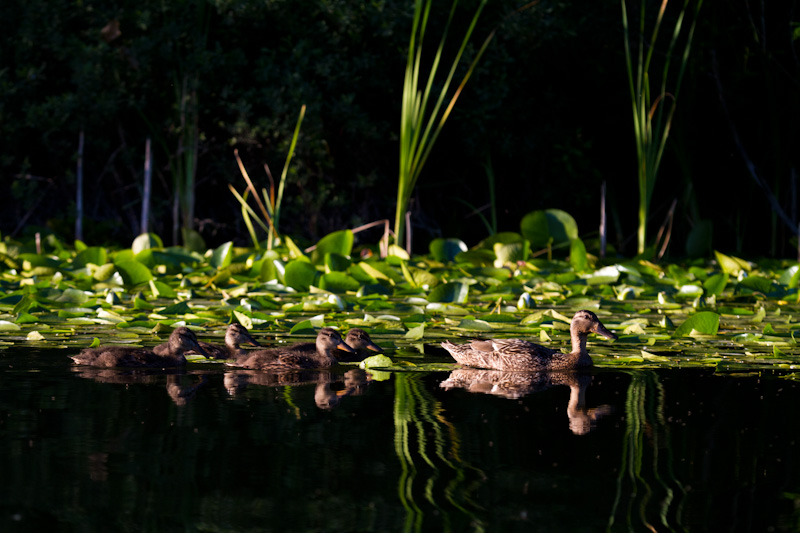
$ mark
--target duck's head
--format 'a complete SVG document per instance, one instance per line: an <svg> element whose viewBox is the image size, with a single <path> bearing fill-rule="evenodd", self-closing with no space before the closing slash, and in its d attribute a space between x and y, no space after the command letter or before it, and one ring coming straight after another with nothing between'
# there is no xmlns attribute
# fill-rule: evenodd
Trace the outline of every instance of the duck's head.
<svg viewBox="0 0 800 533"><path fill-rule="evenodd" d="M573 317L570 328L571 333L586 336L590 333L596 333L614 341L618 338L616 334L608 330L594 313L588 310L579 310Z"/></svg>
<svg viewBox="0 0 800 533"><path fill-rule="evenodd" d="M235 323L228 326L225 337L225 344L228 346L236 346L246 343L255 346L261 346L249 333L245 327L237 323Z"/></svg>
<svg viewBox="0 0 800 533"><path fill-rule="evenodd" d="M357 353L354 349L346 343L343 340L340 334L334 329L329 327L326 327L321 329L318 333L316 341L317 352L321 354L325 353L334 355L334 350L341 350L350 353Z"/></svg>
<svg viewBox="0 0 800 533"><path fill-rule="evenodd" d="M175 329L170 335L168 343L170 353L175 354L181 354L189 350L194 350L206 357L209 358L209 356L199 344L194 332L186 327L182 326Z"/></svg>
<svg viewBox="0 0 800 533"><path fill-rule="evenodd" d="M374 343L366 332L359 328L353 328L348 331L345 339L345 343L357 351L362 350L370 350L375 352L382 353L383 351L379 346Z"/></svg>

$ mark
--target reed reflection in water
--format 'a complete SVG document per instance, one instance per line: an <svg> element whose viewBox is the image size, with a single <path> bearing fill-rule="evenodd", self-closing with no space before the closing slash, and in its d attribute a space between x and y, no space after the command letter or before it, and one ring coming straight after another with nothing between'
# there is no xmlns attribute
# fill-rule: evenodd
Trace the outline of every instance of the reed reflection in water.
<svg viewBox="0 0 800 533"><path fill-rule="evenodd" d="M670 441L669 428L664 416L665 392L657 374L652 371L632 372L625 405L626 422L616 496L608 524L608 529L613 530L615 525L626 526L628 530L669 531L681 529L682 505L686 492L675 476L673 470L673 455Z"/></svg>
<svg viewBox="0 0 800 533"><path fill-rule="evenodd" d="M485 531L485 523L476 515L481 509L472 497L476 489L487 478L482 471L465 463L460 456L461 441L457 429L446 418L441 403L428 391L419 374L415 373L398 372L394 374L395 384L394 421L395 428L394 439L395 451L401 467L401 474L398 483L398 497L406 512L403 531L439 530L444 531L463 531L466 526L475 531ZM434 527L430 523L435 517L442 522ZM423 508L422 500L426 501L433 509ZM438 500L442 494L449 506Z"/></svg>

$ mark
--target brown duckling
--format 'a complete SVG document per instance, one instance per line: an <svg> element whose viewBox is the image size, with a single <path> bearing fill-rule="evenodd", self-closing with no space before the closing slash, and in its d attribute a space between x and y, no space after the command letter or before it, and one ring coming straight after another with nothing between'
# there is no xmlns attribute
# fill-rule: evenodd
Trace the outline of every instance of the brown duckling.
<svg viewBox="0 0 800 533"><path fill-rule="evenodd" d="M593 312L586 310L575 312L570 327L572 351L566 354L534 343L518 339L474 340L467 344L457 345L445 340L442 345L459 364L478 368L517 371L528 371L567 370L592 366L592 360L586 348L588 333L596 333L610 339L617 339L616 335L608 330Z"/></svg>
<svg viewBox="0 0 800 533"><path fill-rule="evenodd" d="M178 327L171 333L165 349L151 349L135 347L115 346L108 346L96 348L85 348L76 356L71 356L74 362L78 364L106 367L172 367L185 365L187 361L184 354L188 351L193 349L208 357L204 350L200 347L194 333L186 327Z"/></svg>
<svg viewBox="0 0 800 533"><path fill-rule="evenodd" d="M374 343L369 336L363 329L357 328L351 328L348 332L344 340L346 344L353 348L357 352L354 354L344 354L340 356L340 360L345 361L361 361L371 353L369 352L383 353L381 347Z"/></svg>
<svg viewBox="0 0 800 533"><path fill-rule="evenodd" d="M329 327L319 330L315 345L304 343L288 347L280 347L261 350L252 350L238 356L236 360L226 364L243 368L281 371L303 369L324 368L332 366L339 361L334 350L342 350L349 353L355 353L355 350L345 343L337 331Z"/></svg>
<svg viewBox="0 0 800 533"><path fill-rule="evenodd" d="M207 357L217 359L233 359L238 356L246 354L246 350L240 348L240 344L249 344L253 346L261 346L249 333L245 327L237 323L233 323L227 327L224 341L225 345L221 346L201 341L197 342L200 346L208 355ZM190 350L186 354L196 354L196 351Z"/></svg>

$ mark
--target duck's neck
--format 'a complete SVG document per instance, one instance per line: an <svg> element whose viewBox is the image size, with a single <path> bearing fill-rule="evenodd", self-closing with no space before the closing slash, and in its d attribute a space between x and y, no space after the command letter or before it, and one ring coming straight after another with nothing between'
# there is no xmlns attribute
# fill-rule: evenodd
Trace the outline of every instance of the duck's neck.
<svg viewBox="0 0 800 533"><path fill-rule="evenodd" d="M581 334L575 331L571 331L571 338L572 350L570 357L576 359L576 366L590 366L592 363L591 359L586 348L588 336L587 334Z"/></svg>

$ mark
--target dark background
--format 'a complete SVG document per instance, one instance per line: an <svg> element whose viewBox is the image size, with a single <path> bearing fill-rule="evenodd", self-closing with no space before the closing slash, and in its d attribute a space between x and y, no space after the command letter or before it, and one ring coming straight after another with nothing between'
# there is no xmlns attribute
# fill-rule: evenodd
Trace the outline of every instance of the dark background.
<svg viewBox="0 0 800 533"><path fill-rule="evenodd" d="M352 0L113 2L10 0L0 3L0 234L25 239L36 231L51 231L68 242L74 238L75 176L79 131L85 131L85 242L129 245L139 230L145 138L154 138L154 193L151 229L171 244L173 189L170 162L177 152L179 134L178 89L183 79L197 79L199 146L195 225L210 247L232 239L239 245L250 245L238 204L226 185L245 186L232 153L237 148L258 187L267 185L263 162L279 177L301 104L308 106L287 185L280 229L305 245L330 232L385 218L395 219L400 101L413 6L411 1ZM434 236L459 237L472 247L491 232L469 208L490 205L488 164L494 176L499 231L518 231L521 217L534 209L561 208L576 217L582 237L591 240L598 228L601 182L607 182L610 242L621 255L635 255L638 200L635 152L619 2L547 1L515 14L521 2L495 0L483 12L466 59L496 25L498 32L462 95L420 178L412 205L415 251L423 253ZM652 204L648 239L652 241L674 199L677 203L668 257L684 257L689 230L700 221L712 224L714 249L749 256L794 257L793 231L776 216L762 187L757 186L736 144L720 98L721 94L746 154L790 218L797 222L796 195L799 65L793 32L797 29L796 2L735 2L704 2ZM461 2L449 43L454 48L478 2ZM441 29L451 3L435 2L432 26ZM108 41L100 30L117 19L120 35ZM656 46L653 72L661 71L666 40ZM669 2L666 23L673 21L682 3ZM639 3L630 3L631 25L637 27ZM378 231L358 235L362 242L377 242ZM426 43L436 45L440 35L431 29ZM648 16L654 15L661 2L647 3ZM722 93L717 89L713 67L716 59Z"/></svg>

